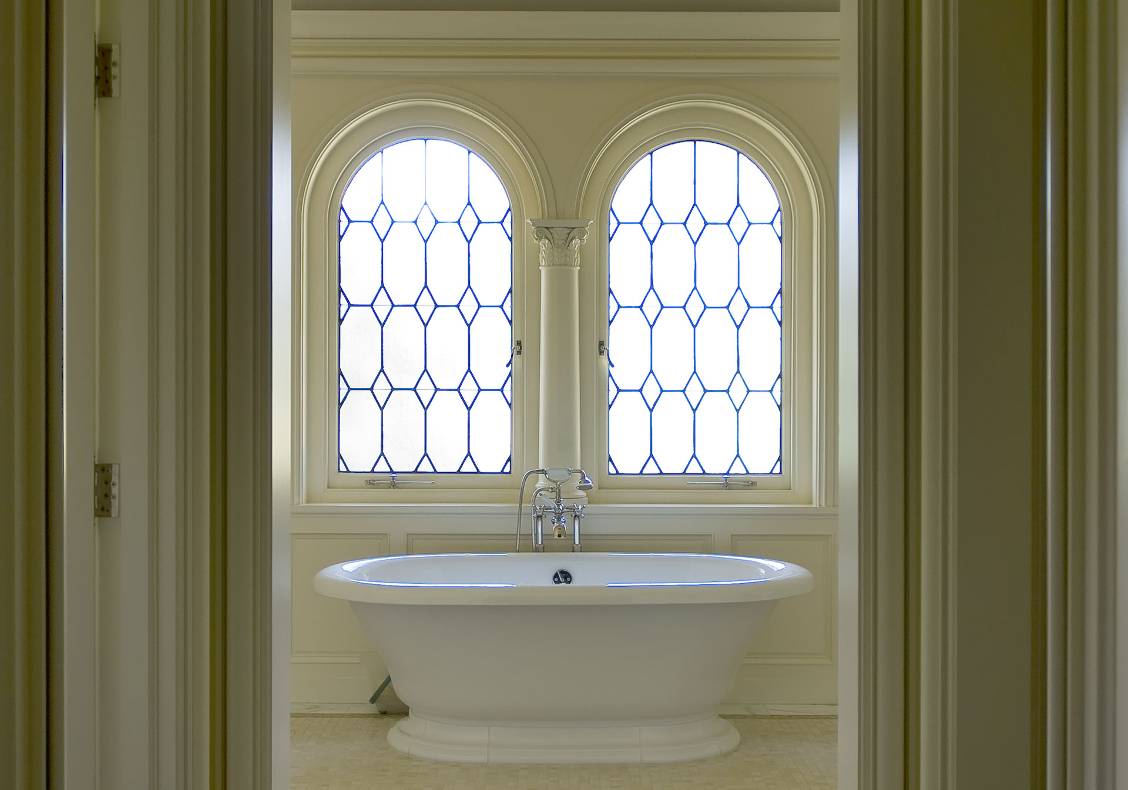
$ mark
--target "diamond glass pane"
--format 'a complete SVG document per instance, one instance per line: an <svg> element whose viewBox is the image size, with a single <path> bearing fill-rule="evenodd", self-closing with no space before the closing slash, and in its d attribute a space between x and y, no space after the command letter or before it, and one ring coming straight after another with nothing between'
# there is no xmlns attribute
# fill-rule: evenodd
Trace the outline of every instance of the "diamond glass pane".
<svg viewBox="0 0 1128 790"><path fill-rule="evenodd" d="M609 215L609 360L608 469L614 475L665 474L781 474L782 466L783 397L782 216L777 192L760 167L735 148L708 141L682 141L660 147L640 159L623 178L612 199Z"/></svg>
<svg viewBox="0 0 1128 790"><path fill-rule="evenodd" d="M501 181L487 163L464 146L442 139L416 139L390 145L369 158L352 178L342 197L339 225L338 427L338 469L343 472L452 473L505 474L511 473L512 223L510 202Z"/></svg>

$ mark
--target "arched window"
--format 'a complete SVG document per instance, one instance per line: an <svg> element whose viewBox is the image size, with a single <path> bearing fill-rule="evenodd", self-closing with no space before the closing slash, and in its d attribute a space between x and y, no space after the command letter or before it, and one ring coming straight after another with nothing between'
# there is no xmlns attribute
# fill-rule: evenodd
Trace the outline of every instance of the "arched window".
<svg viewBox="0 0 1128 790"><path fill-rule="evenodd" d="M481 157L455 141L429 138L399 141L376 152L361 165L342 194L339 213L338 470L344 472L510 473L512 462L512 214L509 197L499 177Z"/></svg>
<svg viewBox="0 0 1128 790"><path fill-rule="evenodd" d="M761 168L739 149L707 140L681 140L664 145L644 155L628 170L612 195L608 219L608 473L614 475L780 475L783 468L784 315L783 214L778 194Z"/></svg>

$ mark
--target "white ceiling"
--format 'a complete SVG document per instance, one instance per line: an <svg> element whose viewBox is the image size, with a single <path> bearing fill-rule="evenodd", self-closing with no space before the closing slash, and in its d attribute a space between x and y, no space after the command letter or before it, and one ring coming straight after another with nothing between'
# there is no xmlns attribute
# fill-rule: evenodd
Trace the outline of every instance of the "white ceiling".
<svg viewBox="0 0 1128 790"><path fill-rule="evenodd" d="M838 11L838 0L293 0L294 10L450 10L473 11L503 10L544 11L811 11Z"/></svg>

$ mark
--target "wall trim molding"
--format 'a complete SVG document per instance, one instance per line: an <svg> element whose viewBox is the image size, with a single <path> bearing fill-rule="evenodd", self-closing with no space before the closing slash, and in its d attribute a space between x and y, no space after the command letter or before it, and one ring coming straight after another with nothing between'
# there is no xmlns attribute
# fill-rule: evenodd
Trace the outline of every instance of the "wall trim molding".
<svg viewBox="0 0 1128 790"><path fill-rule="evenodd" d="M753 73L834 75L837 71L839 14L831 12L642 13L638 12L445 12L438 18L434 12L394 11L294 11L292 49L295 74L458 73L590 74L651 75L657 74L736 75Z"/></svg>
<svg viewBox="0 0 1128 790"><path fill-rule="evenodd" d="M587 510L588 516L634 516L667 517L710 515L747 518L757 521L761 519L815 519L832 525L838 517L838 509L831 507L751 504L613 504L600 503L588 505ZM359 503L315 503L295 505L290 508L291 515L298 517L324 516L441 517L473 516L480 517L515 518L517 504L436 502L414 503Z"/></svg>
<svg viewBox="0 0 1128 790"><path fill-rule="evenodd" d="M338 40L521 41L549 42L606 41L756 41L775 40L838 41L839 12L758 12L520 11L457 11L295 10L292 14L291 37L296 44L308 40Z"/></svg>
<svg viewBox="0 0 1128 790"><path fill-rule="evenodd" d="M791 704L761 704L727 703L718 707L718 713L723 717L818 717L833 718L838 715L837 705ZM375 706L364 703L304 703L296 702L290 704L290 715L299 717L304 716L383 716L388 715L379 712Z"/></svg>

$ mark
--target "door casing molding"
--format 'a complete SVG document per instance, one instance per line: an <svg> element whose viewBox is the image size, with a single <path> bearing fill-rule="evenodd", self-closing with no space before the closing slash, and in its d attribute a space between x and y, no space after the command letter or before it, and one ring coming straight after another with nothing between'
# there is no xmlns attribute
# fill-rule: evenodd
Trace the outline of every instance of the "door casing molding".
<svg viewBox="0 0 1128 790"><path fill-rule="evenodd" d="M971 141L943 136L962 129L952 100L960 95L951 57L983 56L984 41L960 39L962 0L923 0L908 6L889 0L847 0L843 4L844 116L841 185L840 216L841 350L860 352L856 367L841 353L841 512L842 787L954 787L971 767L951 736L966 739L968 661L954 637L964 585L961 523L945 505L964 493L947 485L960 447L946 436L959 412L943 397L957 381L943 367L957 362L951 304L939 300L960 257L944 244L958 243L942 187ZM193 670L185 675L183 755L196 755L207 741L212 787L283 787L286 743L277 725L286 715L278 646L283 632L285 543L270 531L271 256L285 256L291 200L270 199L285 156L287 60L282 0L216 0L205 10L181 8L194 21L173 44L194 100L169 112L188 129L192 153L184 176L194 209L189 233L205 232L211 263L196 279L182 371L186 413L199 435L182 449L191 489L207 502L209 531L185 531L190 596L210 628L203 641L186 638L176 649ZM1004 754L1032 777L1063 764L1073 786L1115 786L1128 778L1114 738L1128 723L1128 580L1128 451L1128 368L1128 241L1113 230L1128 214L1117 198L1128 187L1128 156L1115 156L1118 134L1128 131L1128 66L1117 59L1116 38L1128 32L1128 0L1111 3L1082 3L1085 24L1073 26L1070 51L1085 60L1068 73L1089 103L1067 106L1072 147L1068 212L1078 211L1067 251L1067 349L1069 388L1086 410L1065 415L1070 457L1087 465L1071 468L1066 530L1069 555L1065 622L1044 632L1046 650L1065 633L1067 725L1059 741L1036 733ZM64 775L90 769L93 755L68 749L93 732L79 688L53 688L52 767ZM1045 587L1048 568L1038 550L1031 535L1030 586L1018 600L1037 618L1037 596L1059 594ZM1035 665L1029 680L1034 717L1055 699ZM80 636L80 626L54 608L55 639ZM938 121L939 145L920 145L921 119ZM76 10L82 4L60 3L64 31ZM65 652L51 666L57 671L82 657ZM912 625L919 610L927 612L918 633ZM1054 704L1046 721L1066 714ZM1043 480L1040 497L1055 483Z"/></svg>

